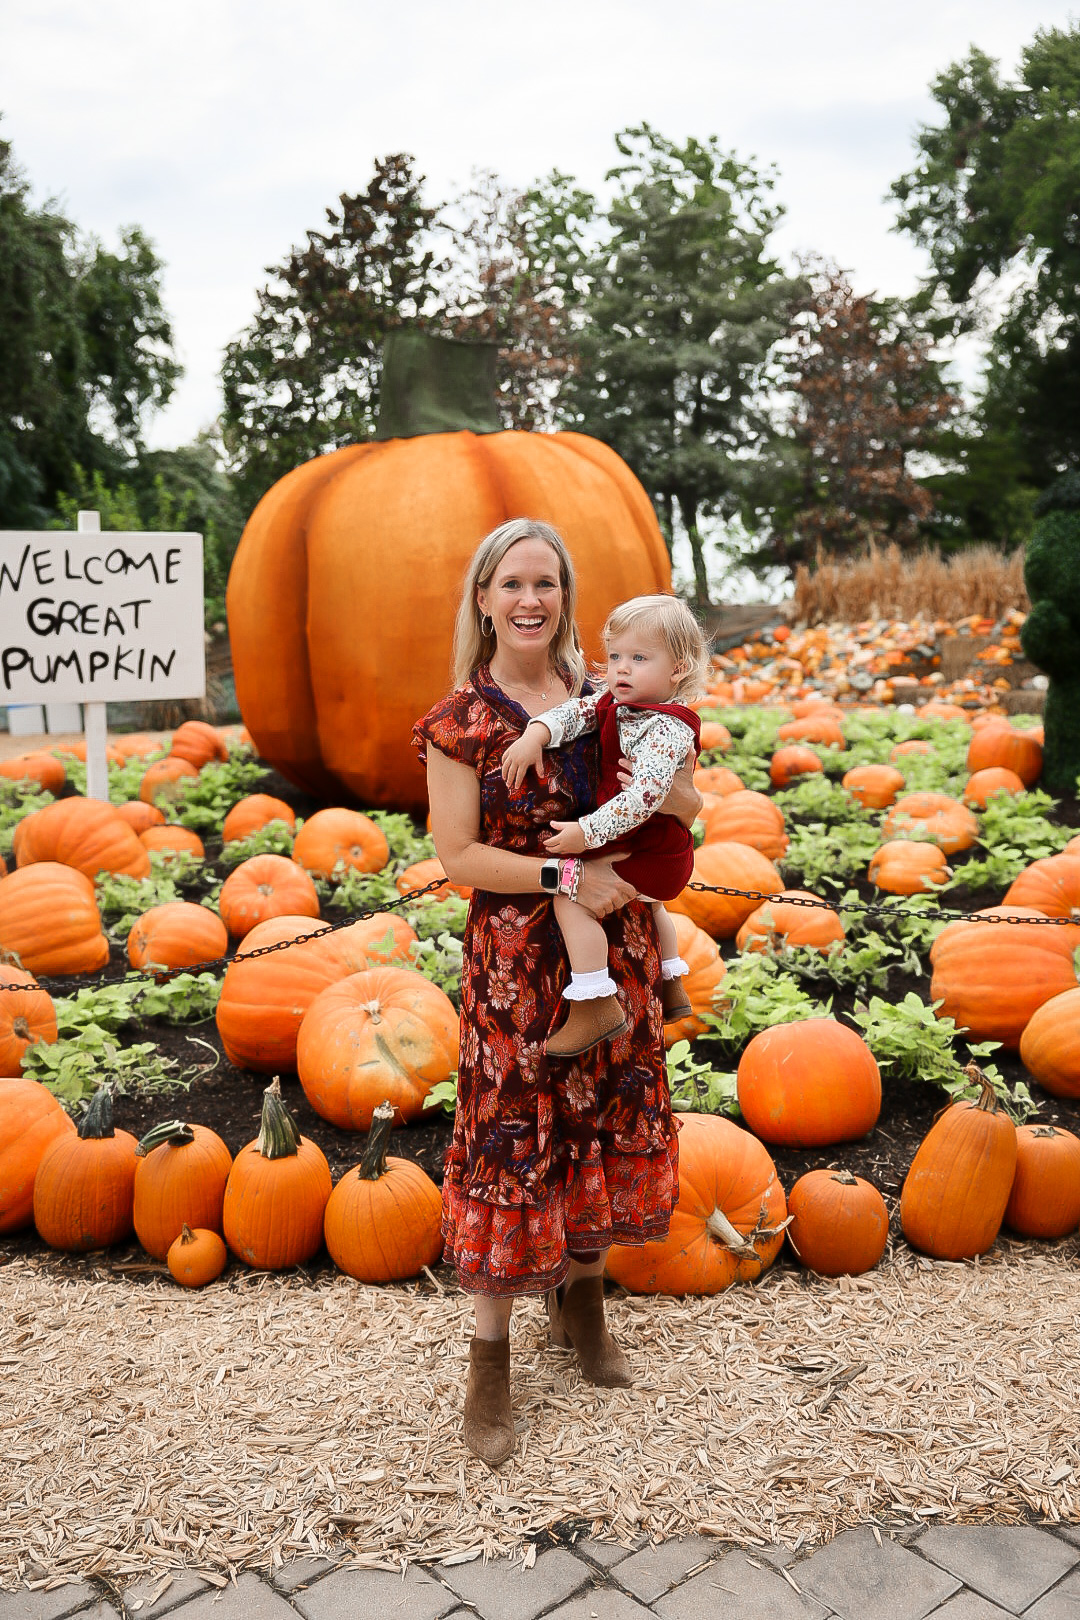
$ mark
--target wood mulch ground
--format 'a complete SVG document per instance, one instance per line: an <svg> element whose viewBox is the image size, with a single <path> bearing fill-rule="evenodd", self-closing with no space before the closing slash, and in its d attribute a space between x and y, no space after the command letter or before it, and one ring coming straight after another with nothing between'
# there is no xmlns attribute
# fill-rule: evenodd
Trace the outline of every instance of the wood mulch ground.
<svg viewBox="0 0 1080 1620"><path fill-rule="evenodd" d="M416 1284L371 1288L334 1273L255 1274L238 1268L202 1293L181 1295L150 1265L130 1272L117 1254L77 1260L0 1245L4 1394L0 1410L0 1585L13 1586L30 1562L55 1575L159 1576L188 1564L213 1570L268 1569L299 1555L329 1553L371 1566L519 1552L583 1533L623 1542L704 1532L747 1547L815 1544L856 1523L1075 1521L1080 1514L1080 1447L1075 1414L1080 1372L1078 1239L1040 1246L1003 1240L979 1263L930 1263L900 1246L869 1276L824 1281L781 1262L757 1284L703 1300L610 1296L609 1314L638 1380L632 1390L600 1391L583 1382L571 1357L550 1347L539 1300L526 1300L515 1313L512 1382L519 1442L515 1456L496 1473L469 1456L460 1438L469 1306L443 1269Z"/></svg>

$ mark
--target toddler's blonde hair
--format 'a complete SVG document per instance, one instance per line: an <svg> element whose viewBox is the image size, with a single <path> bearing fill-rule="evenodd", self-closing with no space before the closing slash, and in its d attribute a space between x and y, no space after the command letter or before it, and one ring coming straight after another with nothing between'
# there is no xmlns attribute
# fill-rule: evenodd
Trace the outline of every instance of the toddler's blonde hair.
<svg viewBox="0 0 1080 1620"><path fill-rule="evenodd" d="M664 595L649 595L632 598L613 609L602 631L605 644L625 633L635 631L658 638L666 646L676 665L685 670L675 688L674 696L684 701L699 697L704 692L710 654L703 628L689 607L677 597Z"/></svg>

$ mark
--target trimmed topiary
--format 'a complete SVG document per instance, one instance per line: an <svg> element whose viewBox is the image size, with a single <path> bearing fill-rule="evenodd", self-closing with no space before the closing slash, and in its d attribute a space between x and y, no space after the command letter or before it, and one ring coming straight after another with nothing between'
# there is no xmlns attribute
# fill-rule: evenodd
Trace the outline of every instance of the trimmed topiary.
<svg viewBox="0 0 1080 1620"><path fill-rule="evenodd" d="M1041 496L1036 507L1037 519L1025 557L1025 581L1033 607L1020 633L1024 654L1050 677L1044 716L1045 730L1043 784L1050 792L1075 794L1080 773L1080 473L1071 472L1056 480Z"/></svg>

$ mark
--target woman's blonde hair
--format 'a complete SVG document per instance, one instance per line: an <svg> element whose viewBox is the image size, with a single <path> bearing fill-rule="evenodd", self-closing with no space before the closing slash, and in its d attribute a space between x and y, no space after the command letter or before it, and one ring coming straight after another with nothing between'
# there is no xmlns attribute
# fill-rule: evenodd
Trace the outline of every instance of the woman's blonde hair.
<svg viewBox="0 0 1080 1620"><path fill-rule="evenodd" d="M479 544L466 571L462 598L456 618L453 651L453 679L456 686L463 685L480 665L490 661L498 645L493 630L486 631L477 598L478 590L487 588L500 562L511 547L523 540L536 539L548 544L557 555L562 596L562 612L557 633L550 649L550 659L554 666L571 674L574 695L581 690L587 671L575 623L576 601L576 583L572 559L560 533L550 525L538 520L519 518L505 522L489 533Z"/></svg>
<svg viewBox="0 0 1080 1620"><path fill-rule="evenodd" d="M674 696L681 700L694 699L704 693L706 673L709 667L709 648L702 626L687 605L675 596L650 595L630 599L613 609L603 629L604 644L633 630L661 639L677 666L685 670L675 688Z"/></svg>

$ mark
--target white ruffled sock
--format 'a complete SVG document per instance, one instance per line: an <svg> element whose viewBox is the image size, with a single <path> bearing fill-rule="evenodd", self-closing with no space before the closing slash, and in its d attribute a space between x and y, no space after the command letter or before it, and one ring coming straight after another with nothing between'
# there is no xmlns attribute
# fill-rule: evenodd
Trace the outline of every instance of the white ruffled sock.
<svg viewBox="0 0 1080 1620"><path fill-rule="evenodd" d="M689 972L688 965L680 958L662 959L662 976L664 981L669 981L683 976Z"/></svg>
<svg viewBox="0 0 1080 1620"><path fill-rule="evenodd" d="M582 1001L610 996L617 994L617 987L606 969L589 973L571 973L571 982L563 992L564 998L574 1001Z"/></svg>

